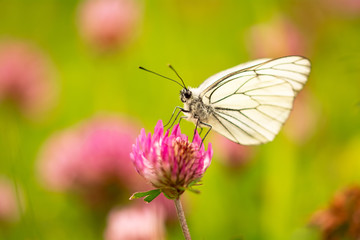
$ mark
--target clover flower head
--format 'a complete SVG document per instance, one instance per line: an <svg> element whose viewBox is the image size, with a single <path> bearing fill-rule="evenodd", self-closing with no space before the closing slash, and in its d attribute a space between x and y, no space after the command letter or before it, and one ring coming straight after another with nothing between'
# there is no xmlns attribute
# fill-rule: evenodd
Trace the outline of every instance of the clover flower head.
<svg viewBox="0 0 360 240"><path fill-rule="evenodd" d="M51 62L42 52L31 44L24 41L12 40L0 40L0 103L11 103L18 110L26 116L31 117L35 117L49 109L52 104L57 91L54 80L54 75Z"/></svg>
<svg viewBox="0 0 360 240"><path fill-rule="evenodd" d="M168 129L164 135L164 128L161 119L157 124L153 135L145 133L143 128L132 149L131 157L138 173L142 176L156 188L165 194L169 199L177 199L187 189L200 180L210 164L213 152L210 142L206 152L200 137L196 132L192 143L186 135L182 134L179 125L175 125L170 135Z"/></svg>
<svg viewBox="0 0 360 240"><path fill-rule="evenodd" d="M21 189L16 190L11 181L6 177L2 175L0 175L0 229L1 229L9 224L17 222L20 218L20 208L24 209L25 208L23 196ZM18 191L18 193L15 192Z"/></svg>
<svg viewBox="0 0 360 240"><path fill-rule="evenodd" d="M252 26L249 30L248 35L248 46L250 54L255 58L268 57L277 57L285 55L303 55L307 49L305 38L299 28L289 19L280 15L275 17L269 21Z"/></svg>
<svg viewBox="0 0 360 240"><path fill-rule="evenodd" d="M39 157L39 172L43 182L50 187L58 190L83 191L87 189L91 191L97 188L103 189L111 183L131 189L139 187L139 177L133 169L129 155L132 139L136 136L134 124L130 124L130 122L116 116L97 116L53 135L44 145Z"/></svg>
<svg viewBox="0 0 360 240"><path fill-rule="evenodd" d="M139 1L129 0L86 0L81 3L79 7L78 20L79 29L85 40L95 47L99 48L101 50L113 50L126 45L136 36L140 26L139 25L141 17L141 5Z"/></svg>

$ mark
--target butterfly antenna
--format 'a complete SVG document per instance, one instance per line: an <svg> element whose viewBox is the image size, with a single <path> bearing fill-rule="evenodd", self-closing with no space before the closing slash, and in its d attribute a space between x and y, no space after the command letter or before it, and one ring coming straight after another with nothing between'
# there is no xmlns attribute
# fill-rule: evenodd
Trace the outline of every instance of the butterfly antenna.
<svg viewBox="0 0 360 240"><path fill-rule="evenodd" d="M177 81L168 77L164 76L160 74L147 69L143 67L139 66L139 69L149 72L164 78L174 82L181 86L183 88L184 86L182 85Z"/></svg>
<svg viewBox="0 0 360 240"><path fill-rule="evenodd" d="M183 87L186 89L187 89L185 84L183 80L177 72L170 63L169 65L168 63L168 66L171 70L175 72L175 73L181 81L183 83Z"/></svg>

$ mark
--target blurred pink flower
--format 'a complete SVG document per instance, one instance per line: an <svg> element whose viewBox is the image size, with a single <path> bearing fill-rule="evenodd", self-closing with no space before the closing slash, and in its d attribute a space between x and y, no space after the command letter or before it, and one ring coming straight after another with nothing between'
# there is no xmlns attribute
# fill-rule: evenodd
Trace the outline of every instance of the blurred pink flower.
<svg viewBox="0 0 360 240"><path fill-rule="evenodd" d="M218 159L224 164L232 168L235 167L235 168L242 167L248 163L251 160L255 153L254 148L250 146L246 146L238 144L218 134L216 134L214 148L215 148L217 153L218 153Z"/></svg>
<svg viewBox="0 0 360 240"><path fill-rule="evenodd" d="M360 1L358 0L321 0L325 6L336 12L342 13L348 16L359 15L360 13Z"/></svg>
<svg viewBox="0 0 360 240"><path fill-rule="evenodd" d="M79 8L79 14L78 19L80 31L86 40L93 45L104 50L109 49L113 49L117 47L122 46L130 41L137 34L141 11L139 2L135 0L87 0L82 3Z"/></svg>
<svg viewBox="0 0 360 240"><path fill-rule="evenodd" d="M47 185L58 190L70 190L81 191L90 194L90 198L95 201L98 198L106 197L96 191L106 190L110 186L129 190L134 190L138 188L141 179L133 168L129 155L131 151L131 144L136 137L134 124L115 117L96 117L64 131L56 134L47 141L44 146L40 158L39 165L40 173Z"/></svg>
<svg viewBox="0 0 360 240"><path fill-rule="evenodd" d="M111 211L108 217L107 226L104 235L104 240L160 240L165 239L165 229L163 215L159 209L154 205L144 207L134 206L126 208L120 209L115 209Z"/></svg>
<svg viewBox="0 0 360 240"><path fill-rule="evenodd" d="M163 195L159 195L158 197L151 202L151 204L156 205L162 211L167 222L171 222L176 221L176 224L178 220L176 210L173 201L167 198ZM185 209L188 205L186 199L181 199ZM140 200L142 203L143 205L143 202L144 201Z"/></svg>
<svg viewBox="0 0 360 240"><path fill-rule="evenodd" d="M18 106L19 109L26 114L33 115L43 111L48 108L54 96L55 92L52 69L48 60L40 51L25 43L12 41L4 41L0 43L0 102L5 101L10 102Z"/></svg>
<svg viewBox="0 0 360 240"><path fill-rule="evenodd" d="M161 119L157 124L153 136L149 132L148 136L143 128L133 147L131 157L137 171L141 175L155 187L159 189L171 199L176 199L188 188L190 184L201 179L201 178L210 164L213 153L210 142L206 152L201 139L196 132L193 142L189 142L187 136L181 133L179 125L174 126L171 134L169 136L169 130L164 134L164 128Z"/></svg>
<svg viewBox="0 0 360 240"><path fill-rule="evenodd" d="M249 51L253 58L270 57L278 57L288 55L305 55L305 38L300 31L289 19L278 17L268 22L252 26L249 32L249 38L247 39Z"/></svg>
<svg viewBox="0 0 360 240"><path fill-rule="evenodd" d="M15 190L12 183L7 179L4 177L0 176L0 223L10 223L18 220L20 216L20 210L18 206L19 203L18 203Z"/></svg>

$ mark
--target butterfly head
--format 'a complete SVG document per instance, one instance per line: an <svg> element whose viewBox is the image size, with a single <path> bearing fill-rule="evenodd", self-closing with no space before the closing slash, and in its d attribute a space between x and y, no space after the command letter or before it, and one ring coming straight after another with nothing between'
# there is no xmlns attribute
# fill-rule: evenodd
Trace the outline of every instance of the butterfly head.
<svg viewBox="0 0 360 240"><path fill-rule="evenodd" d="M183 103L187 102L192 96L192 92L187 88L183 88L180 92L180 98Z"/></svg>

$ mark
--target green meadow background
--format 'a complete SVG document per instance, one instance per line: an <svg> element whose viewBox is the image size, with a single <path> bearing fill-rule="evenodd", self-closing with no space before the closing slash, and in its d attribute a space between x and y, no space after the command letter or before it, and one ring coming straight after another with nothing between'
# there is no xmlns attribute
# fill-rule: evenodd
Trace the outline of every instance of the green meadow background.
<svg viewBox="0 0 360 240"><path fill-rule="evenodd" d="M280 16L291 21L301 34L304 48L301 53L312 61L312 70L304 91L308 97L300 106L310 110L296 114L296 119L292 118L292 126L285 126L273 142L251 148L252 154L241 167L235 168L223 164L221 152L217 150L214 142L214 160L204 176L200 195L185 193L184 197L187 201L186 215L193 239L237 239L258 240L263 239L286 240L319 239L319 233L308 225L311 214L326 206L336 191L352 184L360 184L360 11L348 12L321 0L258 0L248 1L226 0L165 0L143 1L142 15L135 39L121 49L102 53L87 44L79 33L76 18L80 1L50 0L0 0L0 38L29 41L46 53L54 66L55 80L59 88L56 103L45 116L37 120L30 120L0 104L0 174L8 177L16 186L20 186L26 206L18 222L0 230L0 239L13 240L102 239L105 222L94 220L78 198L63 192L56 192L45 189L36 173L36 162L41 146L53 132L64 129L101 113L111 113L133 117L148 131L152 131L158 120L168 121L175 106L183 105L179 99L179 85L137 69L141 65L170 77L175 77L166 64L171 63L189 86L196 87L209 76L217 72L257 57L276 57L272 56L256 56L251 33L253 26L270 22ZM311 126L303 140L297 141L289 136L307 120ZM177 223L167 227L167 239L181 239L182 233ZM257 41L266 48L272 48L266 36L258 36ZM181 128L188 134L192 134L193 124L182 121ZM271 38L277 37L278 30L268 32ZM207 141L215 140L215 134L211 133Z"/></svg>

